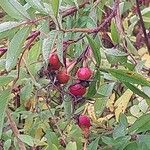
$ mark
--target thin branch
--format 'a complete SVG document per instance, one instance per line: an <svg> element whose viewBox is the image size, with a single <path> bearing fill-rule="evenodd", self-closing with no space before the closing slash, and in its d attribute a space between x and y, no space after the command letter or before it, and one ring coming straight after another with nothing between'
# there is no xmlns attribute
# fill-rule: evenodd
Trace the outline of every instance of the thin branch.
<svg viewBox="0 0 150 150"><path fill-rule="evenodd" d="M145 43L147 47L147 49L149 53L150 56L150 43L148 39L148 34L147 36L146 30L142 16L140 9L139 2L139 0L136 0L137 12L139 16L140 20L140 23L142 27L143 32L145 39Z"/></svg>
<svg viewBox="0 0 150 150"><path fill-rule="evenodd" d="M100 24L100 26L93 28L80 28L66 29L62 29L63 32L81 32L90 34L93 33L97 33L111 20L115 15L117 10L117 6L119 5L118 1L117 1L114 6L112 13L110 14L108 18L105 19L103 23Z"/></svg>
<svg viewBox="0 0 150 150"><path fill-rule="evenodd" d="M40 33L38 30L35 35L34 33L34 35L28 42L24 48L23 46L24 49L19 59L17 67L17 76L15 80L13 82L12 88L13 88L15 84L18 80L20 75L20 71L21 61L26 50L30 48L31 45Z"/></svg>
<svg viewBox="0 0 150 150"><path fill-rule="evenodd" d="M19 138L19 136L20 134L15 122L14 121L9 111L10 110L6 110L6 114L10 125L13 132L18 142L19 149L22 150L26 150L26 148L24 144Z"/></svg>

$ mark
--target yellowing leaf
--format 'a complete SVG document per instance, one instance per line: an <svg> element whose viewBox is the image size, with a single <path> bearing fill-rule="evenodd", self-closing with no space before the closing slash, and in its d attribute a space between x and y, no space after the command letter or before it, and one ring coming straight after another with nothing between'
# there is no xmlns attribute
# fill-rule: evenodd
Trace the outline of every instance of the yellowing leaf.
<svg viewBox="0 0 150 150"><path fill-rule="evenodd" d="M133 116L127 116L128 123L131 125L132 124L137 120L137 118Z"/></svg>
<svg viewBox="0 0 150 150"><path fill-rule="evenodd" d="M38 128L35 133L35 139L39 139L40 140L44 134L43 131L43 129L42 128Z"/></svg>
<svg viewBox="0 0 150 150"><path fill-rule="evenodd" d="M107 102L106 107L109 108L109 109L112 113L114 110L114 105L115 97L115 93L113 93L110 97L108 101Z"/></svg>
<svg viewBox="0 0 150 150"><path fill-rule="evenodd" d="M97 120L95 113L94 106L94 104L88 104L87 111L90 118L91 118L93 122L96 122Z"/></svg>
<svg viewBox="0 0 150 150"><path fill-rule="evenodd" d="M127 107L129 101L133 93L132 91L128 89L129 90L126 90L120 98L116 101L114 105L116 109L115 108L115 113L116 121L118 121L120 113L124 113Z"/></svg>
<svg viewBox="0 0 150 150"><path fill-rule="evenodd" d="M150 56L147 52L146 54L144 54L142 58L140 59L145 60L145 66L149 68L150 68Z"/></svg>
<svg viewBox="0 0 150 150"><path fill-rule="evenodd" d="M102 123L103 121L107 121L115 115L113 114L108 114L107 116L99 118L97 120L98 123Z"/></svg>

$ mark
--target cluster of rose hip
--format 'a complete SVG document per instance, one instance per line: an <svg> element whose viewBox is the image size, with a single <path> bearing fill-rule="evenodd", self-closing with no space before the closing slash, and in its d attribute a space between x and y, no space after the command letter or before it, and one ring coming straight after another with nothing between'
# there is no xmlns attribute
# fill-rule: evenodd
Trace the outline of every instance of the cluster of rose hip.
<svg viewBox="0 0 150 150"><path fill-rule="evenodd" d="M77 80L74 84L70 85L68 89L70 94L76 97L78 96L82 96L86 93L86 89L87 85L85 83L90 79L92 75L92 71L87 67L82 67L78 69L76 74ZM50 53L49 60L49 69L55 71L57 71L56 76L56 81L60 84L65 84L69 81L70 77L70 76L67 72L67 70L63 69L64 70L60 70L61 66L61 63L59 59L57 54L56 53L52 53L51 55Z"/></svg>
<svg viewBox="0 0 150 150"><path fill-rule="evenodd" d="M68 89L70 94L76 97L81 96L83 96L86 92L86 87L87 87L85 83L90 79L92 75L92 71L87 67L82 67L78 69L76 73L77 80L76 81L74 84L70 85ZM67 72L67 70L60 70L60 69L62 65L59 59L57 54L55 53L53 53L49 55L49 69L55 71L56 73L56 81L60 84L65 84L69 81L70 77L70 76ZM85 115L80 115L78 119L78 124L79 126L82 130L85 137L88 137L89 133L89 129L91 125L89 117Z"/></svg>

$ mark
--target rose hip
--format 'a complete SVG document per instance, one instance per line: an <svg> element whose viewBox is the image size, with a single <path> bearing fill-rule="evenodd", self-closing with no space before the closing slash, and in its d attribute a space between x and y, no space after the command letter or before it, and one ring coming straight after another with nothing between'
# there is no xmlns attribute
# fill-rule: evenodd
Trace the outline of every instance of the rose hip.
<svg viewBox="0 0 150 150"><path fill-rule="evenodd" d="M86 92L86 88L80 84L77 83L69 86L69 91L72 95L77 96L83 96Z"/></svg>
<svg viewBox="0 0 150 150"><path fill-rule="evenodd" d="M54 54L50 54L49 59L50 68L53 70L58 70L61 66L61 64L57 54L53 53Z"/></svg>
<svg viewBox="0 0 150 150"><path fill-rule="evenodd" d="M79 80L88 80L92 75L92 71L87 67L81 67L83 68L79 68L77 72L77 76Z"/></svg>
<svg viewBox="0 0 150 150"><path fill-rule="evenodd" d="M58 81L60 84L64 84L68 82L70 78L66 71L64 70L59 72L58 73L56 77Z"/></svg>

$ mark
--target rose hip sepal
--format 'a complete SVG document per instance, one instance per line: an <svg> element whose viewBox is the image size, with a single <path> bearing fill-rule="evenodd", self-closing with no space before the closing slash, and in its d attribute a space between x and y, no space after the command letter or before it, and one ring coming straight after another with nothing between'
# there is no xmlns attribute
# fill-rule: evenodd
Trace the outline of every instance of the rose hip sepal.
<svg viewBox="0 0 150 150"><path fill-rule="evenodd" d="M75 96L83 96L86 92L86 88L80 84L78 83L75 84L71 85L70 84L69 88L68 88L70 93Z"/></svg>
<svg viewBox="0 0 150 150"><path fill-rule="evenodd" d="M81 67L83 68L79 68L77 72L77 76L79 80L86 80L90 79L90 78L92 75L92 71L87 67Z"/></svg>

